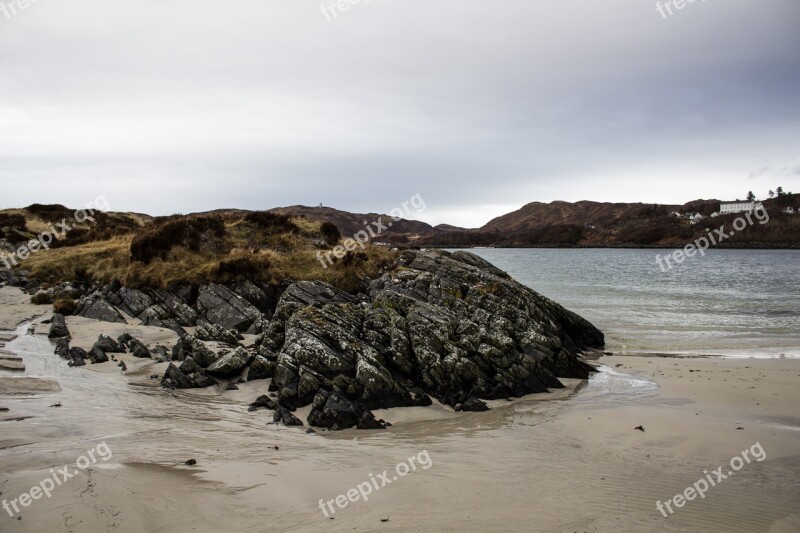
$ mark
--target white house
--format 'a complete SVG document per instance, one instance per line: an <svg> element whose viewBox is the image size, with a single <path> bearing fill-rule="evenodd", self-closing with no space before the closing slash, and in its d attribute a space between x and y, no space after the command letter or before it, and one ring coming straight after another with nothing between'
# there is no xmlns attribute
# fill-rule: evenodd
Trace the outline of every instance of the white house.
<svg viewBox="0 0 800 533"><path fill-rule="evenodd" d="M740 201L738 202L722 202L720 205L720 215L743 213L746 212L752 212L759 209L764 210L763 206L761 202Z"/></svg>
<svg viewBox="0 0 800 533"><path fill-rule="evenodd" d="M790 214L795 214L795 209L792 207L787 207L783 209L783 213Z"/></svg>

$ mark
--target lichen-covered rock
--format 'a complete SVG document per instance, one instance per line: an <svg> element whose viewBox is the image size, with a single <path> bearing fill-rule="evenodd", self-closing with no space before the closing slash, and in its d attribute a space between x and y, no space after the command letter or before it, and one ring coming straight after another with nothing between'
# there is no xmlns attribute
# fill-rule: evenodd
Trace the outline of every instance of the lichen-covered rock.
<svg viewBox="0 0 800 533"><path fill-rule="evenodd" d="M241 296L222 285L213 283L201 287L197 299L198 312L210 323L219 325L227 330L234 329L240 332L248 332L250 328L262 319L262 315L260 311Z"/></svg>
<svg viewBox="0 0 800 533"><path fill-rule="evenodd" d="M240 333L234 329L226 330L216 324L205 324L197 327L194 333L194 336L199 339L205 341L216 341L235 346L242 337Z"/></svg>
<svg viewBox="0 0 800 533"><path fill-rule="evenodd" d="M108 322L113 322L124 323L125 319L119 311L104 298L102 294L95 293L81 299L74 314L82 317Z"/></svg>
<svg viewBox="0 0 800 533"><path fill-rule="evenodd" d="M358 298L318 282L298 282L287 288L266 331L260 341L263 348L279 354L271 390L277 390L280 404L295 408L315 402L308 420L313 425L342 428L360 424L362 412L377 408L429 404L431 395L449 405L472 411L489 409L481 399L498 399L541 392L562 385L557 377L587 378L592 369L578 357L582 349L603 347L603 335L587 321L519 283L474 254L408 251L382 276L370 284L367 294ZM367 418L362 425L373 425Z"/></svg>
<svg viewBox="0 0 800 533"><path fill-rule="evenodd" d="M205 368L211 365L221 357L211 350L201 341L192 335L185 335L180 337L172 349L172 361L183 361L187 356L191 356L201 367Z"/></svg>
<svg viewBox="0 0 800 533"><path fill-rule="evenodd" d="M255 356L252 363L251 363L247 377L247 381L251 381L256 380L272 378L274 375L275 369L277 365L277 360L271 361L259 354Z"/></svg>
<svg viewBox="0 0 800 533"><path fill-rule="evenodd" d="M250 354L243 347L239 347L218 359L205 370L212 374L222 376L231 376L240 373L251 360Z"/></svg>

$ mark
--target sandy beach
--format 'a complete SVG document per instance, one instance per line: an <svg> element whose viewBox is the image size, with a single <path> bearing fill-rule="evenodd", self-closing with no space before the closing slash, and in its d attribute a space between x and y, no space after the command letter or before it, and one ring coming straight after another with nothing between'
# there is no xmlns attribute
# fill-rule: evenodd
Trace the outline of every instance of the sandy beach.
<svg viewBox="0 0 800 533"><path fill-rule="evenodd" d="M270 411L247 412L247 404L266 391L265 380L242 384L239 390L165 391L149 376L162 373L165 364L119 356L129 367L125 374L112 362L73 369L53 354L43 325L28 335L26 320L48 318L48 306L32 306L18 289L1 288L0 320L7 350L24 359L25 372L0 372L0 426L1 497L10 502L68 464L76 474L11 517L5 510L0 517L1 531L499 531L797 531L800 527L800 413L800 361L793 359L759 359L604 357L595 362L605 370L586 382L568 379L564 390L510 401L494 401L487 413L456 413L444 406L382 410L376 414L395 424L386 431L305 432L305 428L286 428L271 424ZM675 497L701 478L757 444L764 450L763 461L754 460L698 497L664 517L655 504ZM67 318L76 345L88 348L100 332L114 336L128 330L149 344L175 342L172 331ZM387 470L391 482L326 517L318 502L335 499ZM391 481L397 465L426 452L431 464ZM103 442L114 455L79 470L76 461Z"/></svg>

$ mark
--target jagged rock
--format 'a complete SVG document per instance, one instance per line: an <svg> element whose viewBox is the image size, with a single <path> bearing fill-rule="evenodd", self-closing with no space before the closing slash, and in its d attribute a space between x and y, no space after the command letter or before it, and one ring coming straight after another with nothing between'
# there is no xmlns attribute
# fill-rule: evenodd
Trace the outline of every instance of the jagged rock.
<svg viewBox="0 0 800 533"><path fill-rule="evenodd" d="M197 372L202 371L202 368L190 357L186 357L179 367L180 371L188 375Z"/></svg>
<svg viewBox="0 0 800 533"><path fill-rule="evenodd" d="M221 376L230 376L242 371L247 364L251 361L251 356L244 348L239 347L216 361L207 368L207 372Z"/></svg>
<svg viewBox="0 0 800 533"><path fill-rule="evenodd" d="M163 377L161 383L163 387L171 389L180 389L203 388L217 384L214 380L205 374L203 370L192 363L177 369L174 364L170 364ZM187 370L192 369L192 372L184 372L183 369Z"/></svg>
<svg viewBox="0 0 800 533"><path fill-rule="evenodd" d="M194 336L197 338L204 341L216 341L221 342L235 346L242 337L236 329L224 330L221 326L214 324L200 325L195 329Z"/></svg>
<svg viewBox="0 0 800 533"><path fill-rule="evenodd" d="M311 425L319 427L330 428L336 430L346 429L357 425L362 411L352 402L338 393L330 393L326 391L320 391L314 398L311 411L308 417L308 421Z"/></svg>
<svg viewBox="0 0 800 533"><path fill-rule="evenodd" d="M76 348L70 348L69 353L70 360L67 364L70 366L86 366L86 360L89 356L83 348L74 347Z"/></svg>
<svg viewBox="0 0 800 533"><path fill-rule="evenodd" d="M197 308L201 315L210 323L219 325L227 330L234 329L240 332L248 332L252 326L262 319L261 312L241 296L221 285L213 283L201 287L197 299Z"/></svg>
<svg viewBox="0 0 800 533"><path fill-rule="evenodd" d="M156 304L149 307L138 316L144 325L163 328L172 330L181 335L185 334L185 331L174 317L170 310L164 304Z"/></svg>
<svg viewBox="0 0 800 533"><path fill-rule="evenodd" d="M179 338L172 350L172 361L181 361L190 355L201 367L209 367L221 357L215 353L203 344L203 342L191 335L186 335Z"/></svg>
<svg viewBox="0 0 800 533"><path fill-rule="evenodd" d="M385 422L380 421L376 420L372 412L368 411L363 411L359 417L357 425L357 429L365 430L369 430L386 429Z"/></svg>
<svg viewBox="0 0 800 533"><path fill-rule="evenodd" d="M142 342L137 339L132 337L128 342L128 346L131 353L135 357L144 359L151 358L151 352Z"/></svg>
<svg viewBox="0 0 800 533"><path fill-rule="evenodd" d="M277 409L278 405L274 400L265 395L261 395L263 396L258 397L254 402L249 405L249 411L254 411L258 409L263 408L273 410Z"/></svg>
<svg viewBox="0 0 800 533"><path fill-rule="evenodd" d="M70 366L82 366L86 365L85 360L89 357L86 351L79 347L73 347L69 349L69 354L70 362L67 364Z"/></svg>
<svg viewBox="0 0 800 533"><path fill-rule="evenodd" d="M107 362L109 359L106 354L98 344L95 344L89 352L88 355L89 360L94 364Z"/></svg>
<svg viewBox="0 0 800 533"><path fill-rule="evenodd" d="M256 355L252 363L251 363L247 377L247 381L272 378L274 374L277 363L276 361L271 361L260 355Z"/></svg>
<svg viewBox="0 0 800 533"><path fill-rule="evenodd" d="M160 345L156 345L151 352L151 356L152 358L161 362L166 362L170 360L170 356L169 352L166 347Z"/></svg>
<svg viewBox="0 0 800 533"><path fill-rule="evenodd" d="M70 351L69 340L66 336L58 339L54 353L62 358L66 359L70 359Z"/></svg>
<svg viewBox="0 0 800 533"><path fill-rule="evenodd" d="M173 389L187 389L194 388L194 383L191 378L172 364L170 364L165 372L164 376L161 383L163 387Z"/></svg>
<svg viewBox="0 0 800 533"><path fill-rule="evenodd" d="M124 351L117 342L107 335L101 334L96 344L99 347L106 353L124 353Z"/></svg>
<svg viewBox="0 0 800 533"><path fill-rule="evenodd" d="M128 332L121 334L118 338L117 342L120 347L124 349L129 349L129 344L130 342L133 338Z"/></svg>
<svg viewBox="0 0 800 533"><path fill-rule="evenodd" d="M52 317L48 337L53 338L69 337L70 334L67 328L66 323L65 317L61 314L56 313Z"/></svg>
<svg viewBox="0 0 800 533"><path fill-rule="evenodd" d="M310 423L327 427L351 427L359 424L363 410L399 406L430 405L432 396L449 405L469 410L482 410L488 407L479 398L496 399L526 395L562 386L557 377L586 378L593 369L577 357L581 349L603 347L603 335L587 321L515 281L505 273L471 253L407 251L380 278L371 282L367 294L359 299L318 282L301 282L290 285L281 299L266 333L256 341L260 349L280 353L270 390L277 391L280 403L293 409L307 404L309 392L316 390ZM319 405L323 389L332 391L332 408ZM376 426L366 416L361 425ZM303 382L301 368L307 377Z"/></svg>
<svg viewBox="0 0 800 533"><path fill-rule="evenodd" d="M472 397L467 399L464 403L460 403L455 406L455 411L474 412L484 412L490 410L486 403L476 398Z"/></svg>
<svg viewBox="0 0 800 533"><path fill-rule="evenodd" d="M275 410L273 417L273 422L282 422L286 426L302 426L304 425L302 421L292 414L290 410L283 406L278 405Z"/></svg>
<svg viewBox="0 0 800 533"><path fill-rule="evenodd" d="M124 361L120 361L118 365L121 369L122 372L126 372L127 371L127 367Z"/></svg>
<svg viewBox="0 0 800 533"><path fill-rule="evenodd" d="M116 308L104 299L103 295L96 293L83 298L80 302L76 310L75 315L81 316L92 319L108 322L112 322L125 323L125 319Z"/></svg>
<svg viewBox="0 0 800 533"><path fill-rule="evenodd" d="M108 301L119 308L123 311L132 316L138 316L144 312L147 308L153 305L153 299L147 294L139 290L122 287L112 296L107 296Z"/></svg>

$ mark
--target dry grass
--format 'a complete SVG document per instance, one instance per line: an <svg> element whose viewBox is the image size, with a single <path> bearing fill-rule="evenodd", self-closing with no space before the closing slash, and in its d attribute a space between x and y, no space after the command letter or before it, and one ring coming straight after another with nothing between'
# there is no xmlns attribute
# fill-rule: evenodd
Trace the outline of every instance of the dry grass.
<svg viewBox="0 0 800 533"><path fill-rule="evenodd" d="M355 292L361 289L365 279L375 278L397 255L383 247L368 246L360 259L341 260L325 268L316 254L330 250L318 248L319 243L325 241L318 224L299 217L291 221L297 229L282 233L264 231L242 219L226 220L224 234L217 239L210 238L199 248L190 249L180 244L173 245L164 256L154 259L147 264L131 260L131 245L136 235L131 235L69 247L38 252L21 264L19 268L29 270L31 277L45 283L90 279L104 284L119 279L125 286L166 288L178 284L198 285L212 281L225 282L246 279L272 284L288 280L295 281L306 280L323 281L343 290Z"/></svg>

